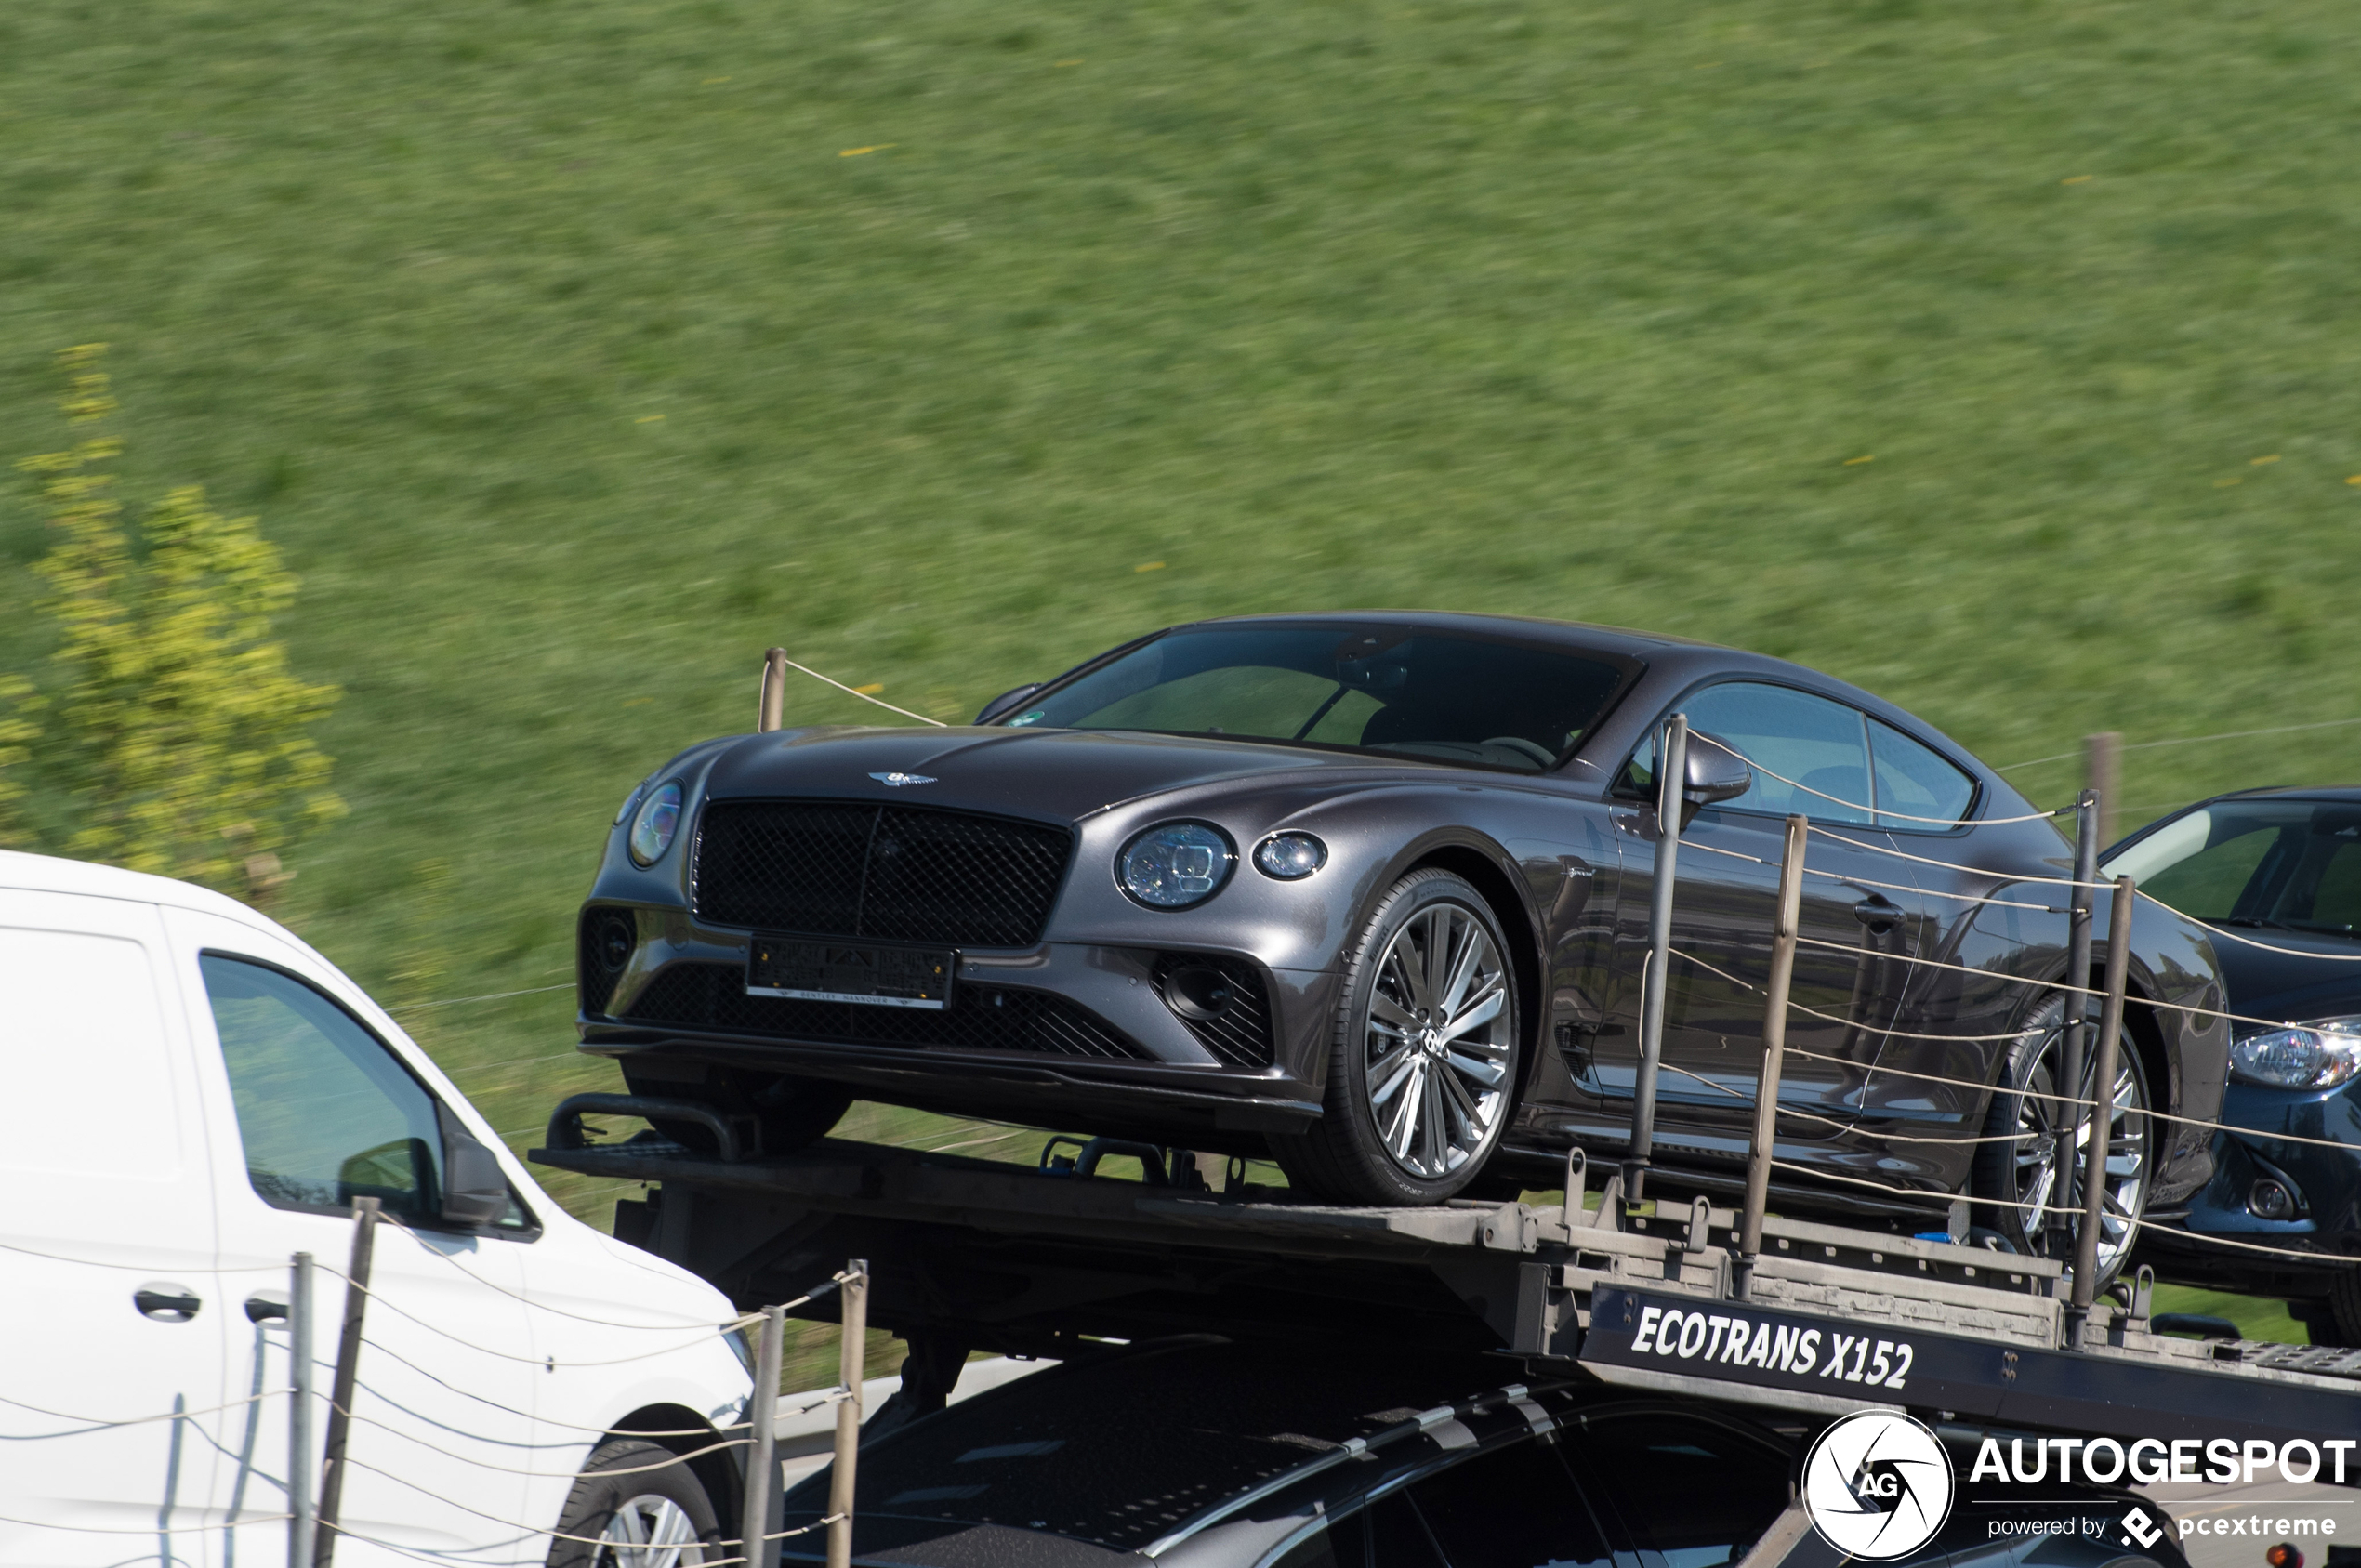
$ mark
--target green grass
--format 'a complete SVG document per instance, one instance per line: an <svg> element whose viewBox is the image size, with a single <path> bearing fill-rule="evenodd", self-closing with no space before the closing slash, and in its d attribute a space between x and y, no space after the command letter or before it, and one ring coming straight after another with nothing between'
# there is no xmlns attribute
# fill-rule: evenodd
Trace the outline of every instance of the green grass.
<svg viewBox="0 0 2361 1568"><path fill-rule="evenodd" d="M389 10L306 0L19 0L0 10L0 446L24 454L59 445L47 355L66 343L112 341L134 494L199 480L284 544L306 586L286 627L299 671L347 690L323 736L354 814L297 852L287 917L394 1005L557 984L602 826L628 785L676 745L747 724L765 644L943 718L1154 624L1230 611L1405 604L1595 619L1757 647L1824 667L1915 708L1997 763L2064 753L2101 728L2142 741L2361 714L2344 629L2361 574L2361 293L2354 30L2337 2L1706 0L1698 5L1016 0L422 0ZM550 993L405 1015L520 1142L562 1092L612 1080L569 1055L568 1000ZM2361 777L2361 727L2129 754L2126 820L2220 786ZM0 507L0 661L32 668L45 649L28 608L43 529L21 496ZM853 700L799 685L795 718L864 718ZM2015 774L2046 801L2077 783L2064 762Z"/></svg>

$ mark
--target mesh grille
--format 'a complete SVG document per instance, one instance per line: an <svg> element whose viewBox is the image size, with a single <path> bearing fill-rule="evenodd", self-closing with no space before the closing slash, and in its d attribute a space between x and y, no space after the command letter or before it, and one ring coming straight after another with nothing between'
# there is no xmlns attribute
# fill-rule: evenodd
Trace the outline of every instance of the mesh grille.
<svg viewBox="0 0 2361 1568"><path fill-rule="evenodd" d="M721 801L706 807L697 847L694 903L699 916L721 925L789 932L992 947L1031 945L1040 938L1071 852L1072 834L1062 828L950 811L796 801Z"/></svg>
<svg viewBox="0 0 2361 1568"><path fill-rule="evenodd" d="M1228 1066L1255 1068L1269 1067L1273 1060L1272 1012L1262 973L1258 966L1246 960L1195 954L1169 953L1158 955L1152 975L1160 995L1167 995L1165 984L1173 971L1183 968L1209 968L1220 972L1232 986L1235 999L1217 1019L1197 1021L1174 1008L1175 1014L1204 1048Z"/></svg>
<svg viewBox="0 0 2361 1568"><path fill-rule="evenodd" d="M1039 992L961 984L955 989L952 1008L939 1011L746 995L743 970L734 965L683 961L660 971L623 1015L630 1021L683 1025L735 1033L907 1048L1038 1053L1106 1060L1153 1060L1147 1053L1086 1008L1064 998Z"/></svg>
<svg viewBox="0 0 2361 1568"><path fill-rule="evenodd" d="M603 1014L621 971L607 962L609 928L613 925L631 934L622 950L627 960L636 942L636 922L628 910L592 908L585 911L579 920L577 974L580 1008L589 1014Z"/></svg>

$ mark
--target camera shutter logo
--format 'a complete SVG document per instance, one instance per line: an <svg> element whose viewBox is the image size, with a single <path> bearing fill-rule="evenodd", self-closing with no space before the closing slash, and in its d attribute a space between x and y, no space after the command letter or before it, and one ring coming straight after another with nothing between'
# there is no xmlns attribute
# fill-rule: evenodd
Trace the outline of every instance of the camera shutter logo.
<svg viewBox="0 0 2361 1568"><path fill-rule="evenodd" d="M1906 1415L1867 1409L1840 1419L1819 1436L1806 1458L1801 1489L1807 1514L1823 1539L1847 1556L1869 1561L1886 1561L1907 1556L1933 1538L1946 1520L1955 1496L1955 1478L1949 1458L1930 1429Z"/></svg>

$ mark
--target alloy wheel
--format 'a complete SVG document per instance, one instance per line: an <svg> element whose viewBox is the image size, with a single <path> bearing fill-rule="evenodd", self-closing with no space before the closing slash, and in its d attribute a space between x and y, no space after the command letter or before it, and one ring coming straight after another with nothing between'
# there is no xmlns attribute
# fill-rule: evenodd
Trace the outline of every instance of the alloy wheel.
<svg viewBox="0 0 2361 1568"><path fill-rule="evenodd" d="M2056 1086L2062 1040L2054 1034L2045 1044L2016 1097L2013 1198L2020 1228L2039 1253L2046 1250L2050 1208L2064 1199L2062 1174L2067 1156L2076 1174L2075 1208L2067 1223L2077 1237L2082 1227L2090 1105L2067 1103ZM2128 1255L2143 1214L2151 1170L2153 1126L2145 1081L2130 1057L2131 1041L2120 1041L2117 1071L2107 1108L2103 1206L2097 1259L2101 1277L2111 1277ZM2082 1101L2095 1100L2096 1061L2085 1061ZM2085 1046L2095 1054L2095 1041Z"/></svg>
<svg viewBox="0 0 2361 1568"><path fill-rule="evenodd" d="M1378 963L1367 1011L1365 1086L1372 1120L1392 1161L1413 1177L1430 1180L1449 1175L1485 1152L1509 1105L1513 1043L1506 1038L1509 973L1496 944L1472 911L1444 901L1419 912L1392 935Z"/></svg>
<svg viewBox="0 0 2361 1568"><path fill-rule="evenodd" d="M600 1531L591 1568L683 1568L705 1561L705 1555L696 1527L685 1510L674 1499L655 1494L640 1494L615 1509Z"/></svg>

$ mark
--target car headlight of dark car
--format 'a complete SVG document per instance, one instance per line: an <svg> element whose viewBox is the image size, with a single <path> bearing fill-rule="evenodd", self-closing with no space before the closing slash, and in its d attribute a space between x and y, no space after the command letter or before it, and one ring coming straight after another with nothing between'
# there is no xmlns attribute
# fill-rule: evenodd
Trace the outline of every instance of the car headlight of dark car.
<svg viewBox="0 0 2361 1568"><path fill-rule="evenodd" d="M2346 1017L2317 1021L2304 1025L2264 1030L2234 1041L2229 1061L2233 1076L2247 1082L2296 1089L2324 1089L2341 1086L2361 1074L2361 1018Z"/></svg>
<svg viewBox="0 0 2361 1568"><path fill-rule="evenodd" d="M1256 847L1253 859L1258 869L1275 879L1292 881L1312 876L1325 864L1327 853L1325 844L1314 836L1300 832L1287 832L1271 836Z"/></svg>
<svg viewBox="0 0 2361 1568"><path fill-rule="evenodd" d="M644 868L653 864L666 853L676 836L684 795L682 784L677 779L650 791L640 806L630 829L628 850L635 863Z"/></svg>
<svg viewBox="0 0 2361 1568"><path fill-rule="evenodd" d="M1118 856L1115 868L1118 883L1132 899L1154 909L1188 908L1211 897L1228 879L1238 859L1233 843L1222 830L1207 823L1183 821L1155 825L1131 837Z"/></svg>

